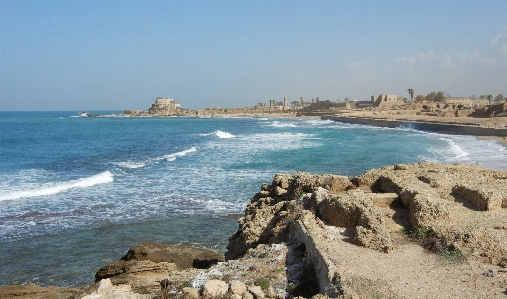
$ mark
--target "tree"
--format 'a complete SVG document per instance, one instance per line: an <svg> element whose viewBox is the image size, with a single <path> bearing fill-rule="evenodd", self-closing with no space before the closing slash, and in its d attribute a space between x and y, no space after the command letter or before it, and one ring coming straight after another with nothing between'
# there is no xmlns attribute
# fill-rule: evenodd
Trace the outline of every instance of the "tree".
<svg viewBox="0 0 507 299"><path fill-rule="evenodd" d="M350 101L348 97L345 97L344 102L347 103Z"/></svg>
<svg viewBox="0 0 507 299"><path fill-rule="evenodd" d="M437 102L445 102L445 98L444 93L443 91L438 91L435 97L434 101Z"/></svg>
<svg viewBox="0 0 507 299"><path fill-rule="evenodd" d="M423 95L417 95L415 99L416 102L422 102L427 98Z"/></svg>
<svg viewBox="0 0 507 299"><path fill-rule="evenodd" d="M442 91L435 92L433 91L426 96L426 100L430 102L445 102L445 98L444 94L446 94Z"/></svg>
<svg viewBox="0 0 507 299"><path fill-rule="evenodd" d="M433 102L434 101L436 96L436 92L431 92L425 97L426 101L431 102Z"/></svg>
<svg viewBox="0 0 507 299"><path fill-rule="evenodd" d="M412 102L414 94L414 90L411 88L410 88L406 91L408 91L410 100Z"/></svg>
<svg viewBox="0 0 507 299"><path fill-rule="evenodd" d="M488 94L487 97L489 105L491 106L492 95L490 94Z"/></svg>
<svg viewBox="0 0 507 299"><path fill-rule="evenodd" d="M503 93L502 95L501 93L497 95L494 100L496 104L503 103L505 100L504 95L503 97Z"/></svg>

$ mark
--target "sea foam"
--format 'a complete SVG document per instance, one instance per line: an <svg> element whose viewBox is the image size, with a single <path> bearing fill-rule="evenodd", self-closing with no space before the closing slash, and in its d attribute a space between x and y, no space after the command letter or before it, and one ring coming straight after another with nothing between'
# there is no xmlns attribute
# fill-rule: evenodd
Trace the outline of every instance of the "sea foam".
<svg viewBox="0 0 507 299"><path fill-rule="evenodd" d="M274 121L274 122L268 125L269 126L280 128L287 128L289 127L294 128L297 126L293 123L288 123L276 121Z"/></svg>
<svg viewBox="0 0 507 299"><path fill-rule="evenodd" d="M196 147L192 147L192 148L171 154L165 155L161 157L157 158L157 160L163 160L172 161L176 160L177 157L181 157L186 156L186 155L197 151L197 149Z"/></svg>
<svg viewBox="0 0 507 299"><path fill-rule="evenodd" d="M24 190L11 192L4 194L0 194L0 201L9 200L14 200L23 198L27 198L51 195L66 191L67 190L75 188L86 188L101 184L109 183L114 181L114 175L109 171L105 171L103 172L89 177L57 183L44 184L38 188L28 190Z"/></svg>
<svg viewBox="0 0 507 299"><path fill-rule="evenodd" d="M235 136L227 132L221 131L222 130L218 130L213 133L213 134L218 137L222 139L234 138Z"/></svg>

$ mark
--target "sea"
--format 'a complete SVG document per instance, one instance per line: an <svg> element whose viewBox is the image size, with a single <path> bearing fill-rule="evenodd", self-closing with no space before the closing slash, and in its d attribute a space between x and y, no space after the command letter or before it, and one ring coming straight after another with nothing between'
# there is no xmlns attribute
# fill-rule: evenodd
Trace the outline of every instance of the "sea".
<svg viewBox="0 0 507 299"><path fill-rule="evenodd" d="M507 171L507 150L497 142L477 139L472 136L456 136L417 131L408 126L390 129L305 118L204 118L182 117L159 118L153 117L78 117L78 111L60 112L0 112L0 285L33 283L71 287L93 285L95 272L101 267L121 257L131 247L143 241L203 247L225 252L229 236L235 232L246 204L264 183L270 183L276 173L293 173L300 171L322 174L359 175L370 169L401 163L435 162L473 164ZM112 114L116 111L92 112Z"/></svg>

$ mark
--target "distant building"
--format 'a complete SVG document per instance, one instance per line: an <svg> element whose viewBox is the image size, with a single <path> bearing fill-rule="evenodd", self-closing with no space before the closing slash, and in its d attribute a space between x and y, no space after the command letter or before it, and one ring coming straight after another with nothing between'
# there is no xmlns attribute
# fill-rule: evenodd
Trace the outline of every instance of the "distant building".
<svg viewBox="0 0 507 299"><path fill-rule="evenodd" d="M384 94L379 94L381 95L373 95L371 96L371 100L372 104L379 106L382 102L396 102L398 99L397 95L392 94L388 95Z"/></svg>
<svg viewBox="0 0 507 299"><path fill-rule="evenodd" d="M154 115L174 115L179 109L180 111L180 102L169 98L157 97L155 101L155 102L149 110L148 108L148 113Z"/></svg>
<svg viewBox="0 0 507 299"><path fill-rule="evenodd" d="M179 108L180 108L180 102L172 99L171 98L167 98L157 97L155 103L155 105L159 106L161 108L165 108L172 112Z"/></svg>
<svg viewBox="0 0 507 299"><path fill-rule="evenodd" d="M477 99L466 97L446 97L445 100L446 103L449 104L461 105L469 107L484 107L488 105L489 101L486 99Z"/></svg>

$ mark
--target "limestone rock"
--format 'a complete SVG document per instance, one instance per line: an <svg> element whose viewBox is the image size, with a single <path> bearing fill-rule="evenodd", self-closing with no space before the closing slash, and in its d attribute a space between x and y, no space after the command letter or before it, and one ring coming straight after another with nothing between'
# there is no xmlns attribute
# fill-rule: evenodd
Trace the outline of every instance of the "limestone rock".
<svg viewBox="0 0 507 299"><path fill-rule="evenodd" d="M452 187L452 193L456 194L460 196L474 205L478 209L483 211L496 209L501 208L507 208L507 192L499 190L490 184L486 185L482 185L476 186L468 184L460 184Z"/></svg>
<svg viewBox="0 0 507 299"><path fill-rule="evenodd" d="M110 279L102 279L99 283L97 290L88 295L81 298L84 299L118 299L122 298L129 299L146 299L150 298L150 295L144 295L136 293L132 291L130 285L121 285L115 286L111 283Z"/></svg>
<svg viewBox="0 0 507 299"><path fill-rule="evenodd" d="M261 287L259 286L250 286L249 288L248 286L248 291L252 294L255 299L264 299L265 297L265 295Z"/></svg>
<svg viewBox="0 0 507 299"><path fill-rule="evenodd" d="M8 285L0 287L0 298L7 298L30 299L34 298L47 299L66 299L72 296L79 296L83 292L76 288L67 288L50 286L44 287L37 285L33 283L29 283L25 285Z"/></svg>
<svg viewBox="0 0 507 299"><path fill-rule="evenodd" d="M204 297L213 298L219 298L223 296L227 293L228 289L228 286L224 281L220 280L208 280L205 284L203 288L203 295Z"/></svg>
<svg viewBox="0 0 507 299"><path fill-rule="evenodd" d="M187 295L186 299L187 298L196 299L199 299L199 293L198 289L190 287L186 287L182 289L183 293Z"/></svg>
<svg viewBox="0 0 507 299"><path fill-rule="evenodd" d="M209 268L211 265L224 260L223 255L216 251L210 249L187 246L173 246L165 244L159 244L148 242L143 242L129 249L129 251L120 259L125 261L136 260L149 260L157 263L162 262L174 263L181 269L186 269L190 267L204 269Z"/></svg>
<svg viewBox="0 0 507 299"><path fill-rule="evenodd" d="M247 287L245 283L238 281L234 281L230 283L230 293L233 294L242 295L247 291Z"/></svg>

